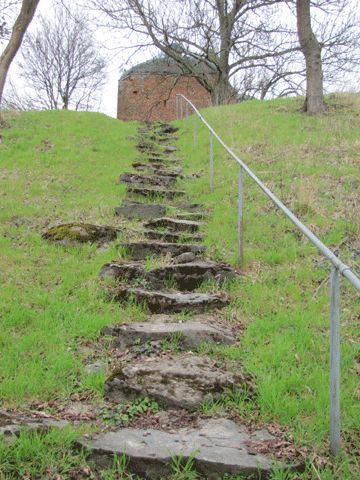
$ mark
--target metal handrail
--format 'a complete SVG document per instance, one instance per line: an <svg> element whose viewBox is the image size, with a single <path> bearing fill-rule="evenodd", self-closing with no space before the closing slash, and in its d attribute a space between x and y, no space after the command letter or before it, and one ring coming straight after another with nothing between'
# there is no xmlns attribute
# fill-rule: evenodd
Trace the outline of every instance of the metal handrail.
<svg viewBox="0 0 360 480"><path fill-rule="evenodd" d="M196 115L203 122L210 132L210 189L213 190L213 137L215 137L228 153L240 166L238 185L239 198L238 200L239 250L240 262L243 258L243 171L247 174L273 202L318 249L332 263L330 297L330 414L330 449L332 454L337 455L340 450L340 275L343 275L360 293L360 279L351 271L350 267L341 261L312 231L301 222L292 211L288 209L238 156L232 150L221 138L201 114L192 102L182 94L176 94L176 110L177 118L183 118L183 100L186 100L186 120L188 116L188 104L192 108L194 117L194 148L196 144ZM180 101L180 116L179 113L179 99Z"/></svg>

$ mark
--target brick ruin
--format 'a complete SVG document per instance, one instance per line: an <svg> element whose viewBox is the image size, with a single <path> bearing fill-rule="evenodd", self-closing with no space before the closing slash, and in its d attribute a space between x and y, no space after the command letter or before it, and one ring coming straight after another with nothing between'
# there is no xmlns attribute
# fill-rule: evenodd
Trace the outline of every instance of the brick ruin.
<svg viewBox="0 0 360 480"><path fill-rule="evenodd" d="M132 68L120 78L118 88L118 95L117 118L126 121L171 121L176 119L176 94L181 93L188 97L199 108L207 107L212 105L211 97L209 93L199 82L195 77L188 74L184 74L178 65L166 57L158 57L148 62L145 62Z"/></svg>

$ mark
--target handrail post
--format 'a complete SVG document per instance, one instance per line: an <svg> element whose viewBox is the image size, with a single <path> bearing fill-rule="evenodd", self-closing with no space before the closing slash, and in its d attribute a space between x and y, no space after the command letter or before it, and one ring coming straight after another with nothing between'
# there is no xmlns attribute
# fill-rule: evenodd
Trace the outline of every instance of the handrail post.
<svg viewBox="0 0 360 480"><path fill-rule="evenodd" d="M184 97L180 96L180 120L184 119L183 118L183 98Z"/></svg>
<svg viewBox="0 0 360 480"><path fill-rule="evenodd" d="M196 146L196 113L194 110L193 117L194 129L193 144L193 148L197 147Z"/></svg>
<svg viewBox="0 0 360 480"><path fill-rule="evenodd" d="M209 167L210 173L210 191L212 192L214 188L214 172L213 153L213 135L211 131L210 130L209 141L210 158L209 159L210 163Z"/></svg>
<svg viewBox="0 0 360 480"><path fill-rule="evenodd" d="M340 273L338 268L332 264L330 290L330 450L332 455L337 455L340 450Z"/></svg>
<svg viewBox="0 0 360 480"><path fill-rule="evenodd" d="M188 128L188 115L189 117L188 112L188 103L186 100L185 107L186 123L186 128Z"/></svg>
<svg viewBox="0 0 360 480"><path fill-rule="evenodd" d="M238 180L238 246L239 260L240 266L243 266L244 259L244 255L243 238L244 240L243 232L244 228L243 223L243 167L240 166Z"/></svg>
<svg viewBox="0 0 360 480"><path fill-rule="evenodd" d="M177 93L176 98L176 117L177 121L179 119L178 110L179 98Z"/></svg>

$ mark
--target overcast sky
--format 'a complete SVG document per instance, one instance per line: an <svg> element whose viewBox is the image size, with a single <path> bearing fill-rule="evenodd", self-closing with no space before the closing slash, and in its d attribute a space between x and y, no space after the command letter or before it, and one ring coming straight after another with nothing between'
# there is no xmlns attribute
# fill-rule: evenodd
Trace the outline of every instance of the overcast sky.
<svg viewBox="0 0 360 480"><path fill-rule="evenodd" d="M98 110L112 117L116 117L117 101L117 89L118 79L120 75L120 67L123 66L129 54L129 49L120 47L129 47L131 44L131 39L121 37L113 31L107 31L102 28L96 28L95 33L96 39L104 46L102 51L108 61L107 68L107 79L102 94ZM34 19L29 28L29 31L35 31L38 25L39 15L52 16L55 2L59 3L62 0L40 0L40 2ZM21 50L11 67L8 80L12 82L20 93L26 87L19 76L16 64L21 56ZM359 76L355 74L346 77L346 82L344 76L342 85L334 84L330 90L352 89L355 84L359 89ZM153 49L133 55L127 67L150 58L157 52ZM83 1L85 6L90 4L88 0L77 0L76 4ZM354 0L354 7L358 5L358 0ZM290 13L284 10L285 18ZM71 7L71 0L66 0Z"/></svg>
<svg viewBox="0 0 360 480"><path fill-rule="evenodd" d="M107 75L107 80L104 86L99 109L99 111L116 118L117 102L117 89L120 67L126 59L127 51L121 53L121 49L115 49L128 41L128 39L123 39L119 36L115 36L113 32L108 32L103 29L97 29L96 34L96 39L105 46L103 53L108 58ZM40 15L51 16L54 6L54 0L40 0L35 16L29 28L29 31L35 31L38 25L38 19ZM16 64L17 60L21 57L21 49L11 67L8 79L21 91L25 86L20 78ZM132 64L143 61L151 56L150 51L146 57L143 53L137 55L131 60Z"/></svg>

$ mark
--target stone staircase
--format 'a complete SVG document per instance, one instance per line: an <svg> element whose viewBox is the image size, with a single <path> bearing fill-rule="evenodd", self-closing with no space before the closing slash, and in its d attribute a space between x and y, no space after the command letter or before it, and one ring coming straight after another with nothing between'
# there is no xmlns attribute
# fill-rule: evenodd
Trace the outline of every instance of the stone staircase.
<svg viewBox="0 0 360 480"><path fill-rule="evenodd" d="M198 474L197 478L214 480L235 478L270 479L274 463L284 479L288 471L303 470L302 452L284 437L278 426L264 426L225 410L216 417L206 417L203 410L238 395L254 401L256 394L253 379L235 362L226 361L220 356L202 353L236 345L239 333L222 320L222 310L230 301L226 287L228 283L241 279L241 274L227 264L211 261L206 247L201 244L203 228L208 214L201 205L183 200L184 192L178 189L177 182L184 179L174 144L176 129L169 124L145 124L140 126L138 146L141 159L133 164L135 173L122 173L119 180L128 186L128 196L114 212L124 220L121 228L80 223L69 223L52 226L41 235L45 240L70 248L89 242L103 248L116 239L119 231L126 235L120 248L126 259L109 262L100 269L99 280L113 302L134 301L147 307L149 314L140 321L129 324L114 323L103 328L102 337L90 349L91 362L86 365L86 372L97 372L109 367L110 373L105 381L103 402L87 402L75 395L66 408L60 404L58 415L51 418L43 417L44 412L10 413L0 411L0 433L9 446L24 427L29 431L46 432L50 428L64 428L69 420L75 425L86 423L96 427L97 434L83 436L78 443L96 466L96 471L113 467L114 456L127 456L129 471L145 479L196 478L192 476L171 476L174 458L184 463L191 461ZM135 408L144 401L156 405L156 411L145 410L129 423L116 421L119 410ZM107 423L102 413L102 407L115 414L111 417L116 423ZM108 362L102 360L106 354Z"/></svg>
<svg viewBox="0 0 360 480"><path fill-rule="evenodd" d="M140 345L158 345L170 338L176 348L166 354L159 353L139 358L133 357L116 365L105 384L105 397L108 402L119 403L130 402L143 397L155 399L162 408L176 417L176 412L187 410L197 419L192 425L180 425L177 429L137 428L125 428L84 438L79 442L99 467L104 468L112 465L114 455L127 455L131 472L148 479L166 478L170 473L172 458L179 455L186 461L193 457L195 469L206 479L219 479L226 475L240 475L251 478L268 478L274 461L269 454L254 452L251 446L254 442L273 442L277 439L264 428L251 428L226 418L205 419L199 414L203 402L216 402L226 393L234 391L250 396L254 394L252 379L238 367L235 371L206 356L195 353L201 345L213 343L227 345L235 344L237 340L232 331L218 321L218 312L230 302L224 289L227 282L236 280L241 275L228 265L206 260L206 248L199 244L203 239L202 230L207 214L201 205L188 203L180 199L186 194L175 185L182 176L181 166L176 154L178 149L174 145L176 129L169 124L145 124L140 127L137 147L142 157L132 165L136 173L122 173L119 180L127 185L127 198L114 212L126 219L142 222L143 240L124 242L122 246L128 257L126 261L114 261L102 266L99 277L112 300L122 302L130 299L147 306L151 314L146 322L125 325L117 324L107 326L103 332L117 349L128 351ZM216 285L217 293L203 292L208 281ZM276 464L282 469L290 466L278 458ZM181 312L181 322L176 315Z"/></svg>

